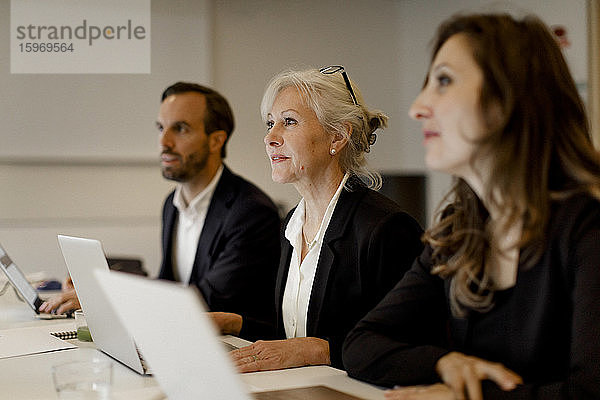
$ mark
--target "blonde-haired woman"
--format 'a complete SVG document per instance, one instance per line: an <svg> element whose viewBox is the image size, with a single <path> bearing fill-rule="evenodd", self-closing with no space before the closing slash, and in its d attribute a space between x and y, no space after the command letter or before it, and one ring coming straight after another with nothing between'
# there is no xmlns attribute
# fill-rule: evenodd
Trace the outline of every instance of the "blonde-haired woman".
<svg viewBox="0 0 600 400"><path fill-rule="evenodd" d="M422 249L420 225L394 202L367 186L378 187L380 176L367 167L365 156L375 141L376 129L386 127L387 118L383 113L367 108L355 83L351 82L342 66L332 66L320 70L286 71L274 77L268 85L261 106L261 114L268 130L264 140L272 168L272 178L275 182L292 184L302 197L296 208L289 213L283 224L282 253L275 294L277 317L274 340L260 341L231 353L242 371L268 370L307 365L328 364L341 368L341 347L346 334L367 311L374 307L402 276ZM230 327L223 332L238 334L254 330L253 321L243 321L240 316L220 325Z"/></svg>

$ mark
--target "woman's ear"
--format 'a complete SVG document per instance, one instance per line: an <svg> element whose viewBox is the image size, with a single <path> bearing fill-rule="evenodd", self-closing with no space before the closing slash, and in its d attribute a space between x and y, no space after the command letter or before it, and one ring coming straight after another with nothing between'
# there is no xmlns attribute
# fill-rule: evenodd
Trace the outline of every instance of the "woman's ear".
<svg viewBox="0 0 600 400"><path fill-rule="evenodd" d="M332 142L329 149L333 149L338 153L346 146L351 136L352 132L352 125L349 123L344 123L344 132L338 132L340 131L334 133L332 138Z"/></svg>

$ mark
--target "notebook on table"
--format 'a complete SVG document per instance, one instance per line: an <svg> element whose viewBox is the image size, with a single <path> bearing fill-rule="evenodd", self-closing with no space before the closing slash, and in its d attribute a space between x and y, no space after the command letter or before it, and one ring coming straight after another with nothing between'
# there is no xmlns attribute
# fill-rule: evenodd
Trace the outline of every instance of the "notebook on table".
<svg viewBox="0 0 600 400"><path fill-rule="evenodd" d="M39 318L43 319L66 318L73 316L71 312L63 314L54 314L40 313L38 309L43 302L34 287L29 283L24 275L17 265L12 260L1 244L0 246L0 269L2 269L8 279L21 298L29 305Z"/></svg>
<svg viewBox="0 0 600 400"><path fill-rule="evenodd" d="M289 399L332 400L345 400L358 398L324 386L315 386L304 388L279 390L251 394L241 379L227 353L218 339L218 332L206 312L206 306L196 287L185 287L170 282L150 280L117 272L104 271L95 272L97 281L104 292L104 297L109 299L123 323L134 337L152 368L155 377L169 400L182 400L204 398L230 400L248 400L252 399L267 400Z"/></svg>
<svg viewBox="0 0 600 400"><path fill-rule="evenodd" d="M93 340L98 349L140 374L151 374L145 362L141 356L134 341L113 310L111 304L97 283L93 271L108 271L109 267L101 243L97 240L58 235L58 240L66 265L71 277L89 329Z"/></svg>

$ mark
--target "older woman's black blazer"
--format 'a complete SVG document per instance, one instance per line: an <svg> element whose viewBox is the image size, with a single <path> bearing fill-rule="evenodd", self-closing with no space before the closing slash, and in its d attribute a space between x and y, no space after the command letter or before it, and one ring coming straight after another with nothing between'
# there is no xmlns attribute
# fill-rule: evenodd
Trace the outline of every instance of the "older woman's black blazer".
<svg viewBox="0 0 600 400"><path fill-rule="evenodd" d="M343 189L325 234L313 284L307 318L307 336L325 339L329 342L331 363L334 367L343 368L341 361L341 348L345 337L358 321L384 297L405 273L422 250L423 246L420 239L422 232L420 225L409 215L402 211L396 203L379 193L367 188L357 178L350 178L349 185L352 190ZM293 248L283 234L293 211L286 218L282 232L282 253L276 282L277 334L278 338L286 338L282 315L282 302Z"/></svg>

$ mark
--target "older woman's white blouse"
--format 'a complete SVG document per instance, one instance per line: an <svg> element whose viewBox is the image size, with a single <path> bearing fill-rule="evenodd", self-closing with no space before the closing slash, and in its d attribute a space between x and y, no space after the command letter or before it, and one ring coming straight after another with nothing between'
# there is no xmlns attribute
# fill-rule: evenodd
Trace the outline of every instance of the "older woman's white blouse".
<svg viewBox="0 0 600 400"><path fill-rule="evenodd" d="M308 252L301 263L301 255L304 238L302 232L305 221L305 200L301 199L289 221L285 231L285 236L293 248L282 304L282 315L287 338L300 337L306 337L306 329L308 308L314 279L324 236L326 232L341 192L348 178L346 173L336 192L330 201L322 220L318 232L309 246Z"/></svg>

